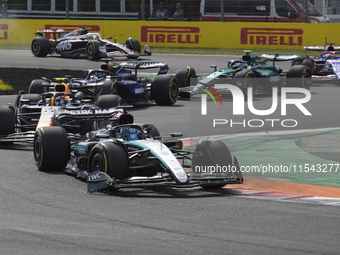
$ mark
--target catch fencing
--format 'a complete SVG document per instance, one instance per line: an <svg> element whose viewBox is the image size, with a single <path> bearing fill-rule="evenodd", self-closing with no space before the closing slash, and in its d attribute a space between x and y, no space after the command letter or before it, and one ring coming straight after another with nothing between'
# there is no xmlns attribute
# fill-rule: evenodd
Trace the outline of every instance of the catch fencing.
<svg viewBox="0 0 340 255"><path fill-rule="evenodd" d="M126 20L158 20L156 16L157 9L166 9L167 13L164 20L175 20L173 15L176 11L176 3L180 3L180 7L183 11L183 21L230 21L237 22L241 21L254 22L263 20L252 19L253 16L270 17L274 12L277 18L283 17L290 18L290 22L308 22L308 19L302 20L294 20L295 15L293 9L298 9L298 12L308 16L317 12L330 18L331 22L338 22L340 15L340 0L233 0L129 0L0 0L2 14L2 18L19 19L99 19ZM264 21L280 21L268 19ZM228 17L233 17L233 19L228 19Z"/></svg>

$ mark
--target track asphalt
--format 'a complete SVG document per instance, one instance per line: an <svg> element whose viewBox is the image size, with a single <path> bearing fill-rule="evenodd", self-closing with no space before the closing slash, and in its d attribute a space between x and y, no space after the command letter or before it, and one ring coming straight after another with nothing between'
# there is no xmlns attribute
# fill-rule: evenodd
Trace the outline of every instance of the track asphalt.
<svg viewBox="0 0 340 255"><path fill-rule="evenodd" d="M248 134L214 136L209 139L216 140L221 140L226 143L230 150L232 155L237 157L244 177L244 183L241 185L233 185L229 188L240 188L243 190L253 190L305 196L340 198L340 129L320 129L316 130L305 130L286 132L267 132ZM184 146L190 146L196 144L198 138L193 138L184 142Z"/></svg>

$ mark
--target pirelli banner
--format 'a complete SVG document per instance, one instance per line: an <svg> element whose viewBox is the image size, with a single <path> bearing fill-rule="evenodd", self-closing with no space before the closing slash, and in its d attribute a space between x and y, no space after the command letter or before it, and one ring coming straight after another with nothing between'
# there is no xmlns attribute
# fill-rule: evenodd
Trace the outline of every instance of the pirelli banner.
<svg viewBox="0 0 340 255"><path fill-rule="evenodd" d="M63 28L67 30L77 29L81 26L86 26L89 32L99 32L103 38L111 37L119 43L124 43L127 38L131 37L139 40L142 45L146 45L158 47L192 47L215 48L235 48L252 49L257 48L280 49L302 49L303 46L310 45L324 45L326 36L328 42L335 42L340 44L340 33L333 33L338 30L338 24L277 23L242 23L214 22L185 22L163 21L124 21L102 20L0 20L0 44L30 44L35 35L36 29L52 29Z"/></svg>

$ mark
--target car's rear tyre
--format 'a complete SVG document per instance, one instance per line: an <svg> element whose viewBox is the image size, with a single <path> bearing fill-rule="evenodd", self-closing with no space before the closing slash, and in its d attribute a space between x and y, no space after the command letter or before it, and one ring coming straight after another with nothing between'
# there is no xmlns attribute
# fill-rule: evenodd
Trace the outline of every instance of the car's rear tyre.
<svg viewBox="0 0 340 255"><path fill-rule="evenodd" d="M107 174L111 177L115 179L123 179L129 177L129 166L128 155L125 149L121 146L117 144L110 142L104 142L95 145L92 149L89 155L88 168L89 172L97 172L95 171L103 172Z"/></svg>
<svg viewBox="0 0 340 255"><path fill-rule="evenodd" d="M290 68L287 73L287 86L292 87L300 87L309 90L312 84L311 75L311 70L308 66L302 65L295 65Z"/></svg>
<svg viewBox="0 0 340 255"><path fill-rule="evenodd" d="M117 95L118 93L117 87L116 83L110 80L105 80L103 84L103 88L101 92L101 95Z"/></svg>
<svg viewBox="0 0 340 255"><path fill-rule="evenodd" d="M34 56L39 57L44 57L51 52L51 47L50 43L48 39L44 37L36 37L36 38L32 40L31 47L31 51Z"/></svg>
<svg viewBox="0 0 340 255"><path fill-rule="evenodd" d="M253 95L255 94L256 88L256 77L254 73L254 72L247 70L240 70L242 71L235 72L233 78L233 84L240 88L244 95L246 101L248 97L248 88L252 87L253 89Z"/></svg>
<svg viewBox="0 0 340 255"><path fill-rule="evenodd" d="M101 45L102 44L98 41L96 41L92 40L94 41L89 41L86 45L86 52L88 59L94 61L99 59L100 57L100 53L99 49Z"/></svg>
<svg viewBox="0 0 340 255"><path fill-rule="evenodd" d="M310 59L305 55L300 56L298 57L300 58L292 60L291 62L291 66L297 65L301 65L303 61L303 60L308 59Z"/></svg>
<svg viewBox="0 0 340 255"><path fill-rule="evenodd" d="M36 165L40 171L60 171L65 168L70 157L70 144L68 139L67 134L64 128L59 126L54 126L50 127L39 127L35 135L34 142L34 159Z"/></svg>
<svg viewBox="0 0 340 255"><path fill-rule="evenodd" d="M179 87L177 78L173 75L167 74L163 75L160 75L156 76L153 82L151 87L151 91L152 97L155 102L160 105L171 105L176 103L178 99L179 93Z"/></svg>
<svg viewBox="0 0 340 255"><path fill-rule="evenodd" d="M4 106L0 106L0 135L7 135L13 133L14 133L16 120L15 115L14 109L9 106L5 105Z"/></svg>
<svg viewBox="0 0 340 255"><path fill-rule="evenodd" d="M221 168L221 172L225 173L225 169L232 167L232 157L229 149L226 144L222 142L217 140L215 141L211 141L207 140L206 142L196 146L195 150L196 154L194 154L192 161L192 166L193 172L199 172L195 170L197 165L199 168L206 167L211 166L215 167L220 166ZM205 184L207 185L201 185L202 188L207 189L217 189L226 185L224 184L211 185ZM216 174L220 174L217 171Z"/></svg>
<svg viewBox="0 0 340 255"><path fill-rule="evenodd" d="M100 95L98 98L97 102L97 106L102 109L108 109L116 107L120 105L121 98L117 95Z"/></svg>
<svg viewBox="0 0 340 255"><path fill-rule="evenodd" d="M39 94L23 94L20 99L20 100L24 100L26 101L28 100L27 104L29 105L33 105L37 104L41 99L42 101L42 96Z"/></svg>
<svg viewBox="0 0 340 255"><path fill-rule="evenodd" d="M187 68L183 69L179 69L175 74L176 77L178 81L179 87L186 87L190 86L190 78L195 77L196 75L195 69L192 67L188 66Z"/></svg>
<svg viewBox="0 0 340 255"><path fill-rule="evenodd" d="M45 81L41 79L35 79L37 80L33 80L30 85L28 91L29 94L41 94L47 91L43 88L42 85Z"/></svg>

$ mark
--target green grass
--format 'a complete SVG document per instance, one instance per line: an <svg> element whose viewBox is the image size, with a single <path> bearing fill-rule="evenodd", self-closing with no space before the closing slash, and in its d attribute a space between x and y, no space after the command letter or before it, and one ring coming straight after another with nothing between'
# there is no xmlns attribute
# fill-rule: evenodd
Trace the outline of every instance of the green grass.
<svg viewBox="0 0 340 255"><path fill-rule="evenodd" d="M151 47L152 53L155 54L180 54L203 55L242 55L244 49L235 49L213 48L190 48L168 47ZM304 55L304 50L285 50L279 49L275 50L271 49L252 49L256 55L260 55L264 53L271 54L279 53L280 54L295 54ZM30 45L0 45L0 50L30 50Z"/></svg>

